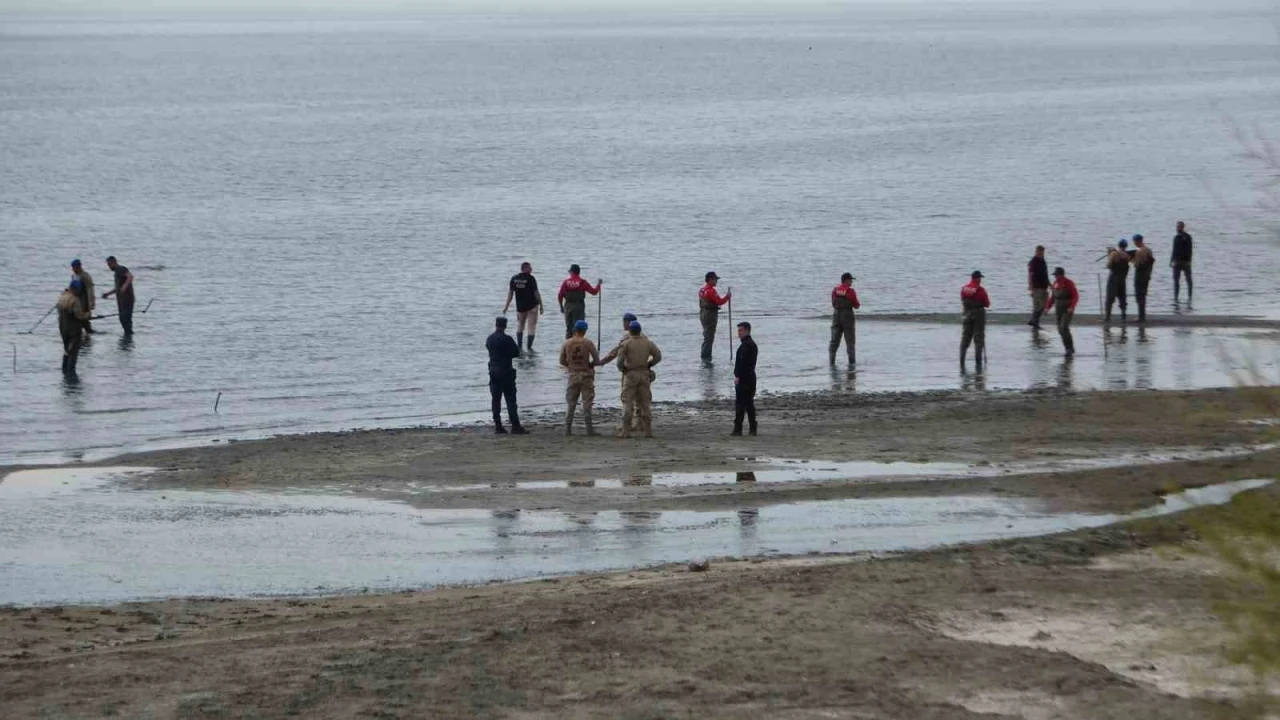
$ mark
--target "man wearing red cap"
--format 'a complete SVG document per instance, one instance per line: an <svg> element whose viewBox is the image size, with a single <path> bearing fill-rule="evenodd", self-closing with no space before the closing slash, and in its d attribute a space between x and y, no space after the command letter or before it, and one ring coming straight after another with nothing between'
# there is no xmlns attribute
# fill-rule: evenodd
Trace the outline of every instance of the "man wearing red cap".
<svg viewBox="0 0 1280 720"><path fill-rule="evenodd" d="M703 330L703 340L701 348L701 358L704 364L710 364L712 360L712 353L718 322L718 315L721 307L731 300L731 291L722 296L717 292L718 276L715 272L707 272L705 276L705 284L698 293L700 313L700 318Z"/></svg>
<svg viewBox="0 0 1280 720"><path fill-rule="evenodd" d="M990 304L989 296L982 286L983 273L975 270L971 274L971 281L961 289L963 313L963 328L960 352L960 362L963 370L968 349L971 343L974 345L976 366L980 371L984 364L985 336L985 313Z"/></svg>

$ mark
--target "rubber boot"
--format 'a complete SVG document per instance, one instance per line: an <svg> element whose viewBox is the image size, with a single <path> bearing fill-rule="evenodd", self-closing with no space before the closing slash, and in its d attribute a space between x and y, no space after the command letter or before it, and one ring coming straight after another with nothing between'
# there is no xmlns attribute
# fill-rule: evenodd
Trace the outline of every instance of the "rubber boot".
<svg viewBox="0 0 1280 720"><path fill-rule="evenodd" d="M533 334L528 335L527 349L532 352L535 336L534 334Z"/></svg>
<svg viewBox="0 0 1280 720"><path fill-rule="evenodd" d="M593 424L593 415L591 409L584 409L584 420L586 428L586 434L593 437L598 435L594 429Z"/></svg>
<svg viewBox="0 0 1280 720"><path fill-rule="evenodd" d="M570 407L567 412L566 418L565 435L567 436L572 435L572 429L576 407Z"/></svg>
<svg viewBox="0 0 1280 720"><path fill-rule="evenodd" d="M836 350L831 350L829 353L829 364L834 367L836 364L836 354L837 354Z"/></svg>
<svg viewBox="0 0 1280 720"><path fill-rule="evenodd" d="M521 332L516 332L517 347L524 347L523 335L525 335Z"/></svg>

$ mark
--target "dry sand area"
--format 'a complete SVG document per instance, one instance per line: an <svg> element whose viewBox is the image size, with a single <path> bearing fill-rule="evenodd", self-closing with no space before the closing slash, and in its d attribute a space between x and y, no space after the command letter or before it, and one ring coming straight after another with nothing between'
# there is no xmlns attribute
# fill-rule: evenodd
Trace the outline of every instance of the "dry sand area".
<svg viewBox="0 0 1280 720"><path fill-rule="evenodd" d="M695 572L681 565L517 583L350 597L255 599L179 599L101 607L0 608L0 707L5 718L348 718L1002 718L1161 719L1229 717L1249 678L1221 660L1224 624L1210 609L1214 593L1232 586L1229 574L1197 550L1195 523L1230 509L1206 508L1179 515L1063 534L909 553L712 559L709 570ZM289 437L117 458L112 463L164 468L142 481L158 487L231 489L336 488L433 507L727 508L818 499L978 494L1028 498L1063 511L1124 512L1154 505L1171 489L1276 475L1280 450L1269 449L1280 390L1245 391L850 395L829 393L762 398L762 436L730 439L724 403L663 406L652 441L566 437L552 422L535 423L529 438L496 438L483 429L378 431ZM851 479L770 484L585 487L585 481L659 473L732 471L765 458L968 463L979 467L1039 463L1034 471L978 477L920 477L891 482ZM574 480L579 486L523 490L508 483ZM1238 502L1280 497L1275 485L1241 495ZM1133 459L1122 467L1092 467L1082 462L1122 456ZM481 489L423 493L420 488L452 485ZM1231 455L1202 452L1245 448Z"/></svg>

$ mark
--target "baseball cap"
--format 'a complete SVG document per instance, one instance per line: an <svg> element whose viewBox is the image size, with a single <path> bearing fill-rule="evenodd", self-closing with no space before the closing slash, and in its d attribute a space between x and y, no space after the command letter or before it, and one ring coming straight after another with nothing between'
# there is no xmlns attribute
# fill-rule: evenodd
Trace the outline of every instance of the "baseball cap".
<svg viewBox="0 0 1280 720"><path fill-rule="evenodd" d="M1134 234L1132 240L1135 242L1143 241L1144 239L1142 235L1140 234Z"/></svg>
<svg viewBox="0 0 1280 720"><path fill-rule="evenodd" d="M641 331L641 325L637 320L632 320L629 326L629 330L633 332L637 332Z"/></svg>
<svg viewBox="0 0 1280 720"><path fill-rule="evenodd" d="M580 266L577 264L572 264L569 268L569 272L573 274L577 274L581 272Z"/></svg>
<svg viewBox="0 0 1280 720"><path fill-rule="evenodd" d="M985 277L981 271L976 270L971 273L971 278L981 278Z"/></svg>
<svg viewBox="0 0 1280 720"><path fill-rule="evenodd" d="M624 313L622 317L623 321L628 322L637 320L637 316L629 311Z"/></svg>
<svg viewBox="0 0 1280 720"><path fill-rule="evenodd" d="M583 320L579 320L575 322L574 327L575 331L585 331L589 328L587 321Z"/></svg>
<svg viewBox="0 0 1280 720"><path fill-rule="evenodd" d="M1123 248L1127 247L1129 243L1128 239L1121 238L1118 242L1118 247Z"/></svg>
<svg viewBox="0 0 1280 720"><path fill-rule="evenodd" d="M710 271L705 274L705 281L709 281L713 279L718 279L719 277L714 271Z"/></svg>
<svg viewBox="0 0 1280 720"><path fill-rule="evenodd" d="M1056 267L1053 272L1053 275L1058 276L1065 276L1065 271L1063 267Z"/></svg>
<svg viewBox="0 0 1280 720"><path fill-rule="evenodd" d="M78 278L73 278L70 284L70 288L73 290L79 290L83 288L83 282Z"/></svg>
<svg viewBox="0 0 1280 720"><path fill-rule="evenodd" d="M74 259L70 262L71 267L79 267L82 265L81 260L77 258L78 259Z"/></svg>

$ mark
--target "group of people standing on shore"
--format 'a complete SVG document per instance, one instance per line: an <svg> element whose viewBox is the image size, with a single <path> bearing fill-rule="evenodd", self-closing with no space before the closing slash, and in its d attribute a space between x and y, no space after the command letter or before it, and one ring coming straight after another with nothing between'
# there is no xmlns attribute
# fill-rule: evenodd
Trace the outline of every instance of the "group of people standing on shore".
<svg viewBox="0 0 1280 720"><path fill-rule="evenodd" d="M636 433L652 438L652 384L656 378L653 368L663 359L659 347L644 334L635 313L623 314L623 337L604 357L587 335L586 295L600 295L604 281L592 284L582 278L580 266L574 264L558 290L557 301L565 323L565 337L558 360L567 373L565 433L571 435L580 402L587 435L594 436L595 369L616 360L620 372L623 416L617 435L624 438ZM545 307L529 262L509 282L506 303L487 342L492 413L496 433L507 434L500 410L505 399L513 435L528 433L519 421L514 360L533 350L538 319ZM1049 273L1045 246L1038 246L1026 269L1033 311L1028 323L1038 333L1043 316L1051 311L1067 357L1075 354L1071 325L1081 293L1061 266ZM1108 249L1105 257L1108 273L1104 322L1111 323L1113 305L1120 304L1120 322L1127 322L1127 278L1130 266L1134 268L1134 289L1139 322L1146 322L1146 301L1156 257L1141 235L1133 235L1133 250L1126 238ZM741 342L735 355L735 416L732 434L742 435L745 420L752 436L758 432L755 406L757 349L749 322L739 322L736 329ZM984 367L986 312L991 303L980 271L975 270L961 290L962 324L960 364L964 370L970 346L974 348L977 369ZM831 292L832 319L828 361L834 367L842 342L850 365L856 364L856 311L862 307L848 271ZM700 355L704 366L711 366L721 308L732 303L732 289L720 294L716 272L707 272L697 296L703 334ZM1180 280L1186 279L1189 303L1191 298L1192 238L1178 221L1170 262L1173 271L1175 303L1180 300ZM507 335L508 320L505 315L514 300L517 312L516 338Z"/></svg>
<svg viewBox="0 0 1280 720"><path fill-rule="evenodd" d="M63 375L69 378L77 377L77 364L80 351L90 335L96 332L92 327L92 320L102 318L93 314L96 307L95 285L92 277L84 268L80 259L75 259L69 264L73 275L68 285L59 296L54 309L58 314L59 330L63 346L62 367ZM134 277L128 268L118 263L114 255L106 258L106 267L113 273L114 288L102 295L102 299L109 299L114 295L117 300L117 312L125 337L133 335L132 316L135 303Z"/></svg>

